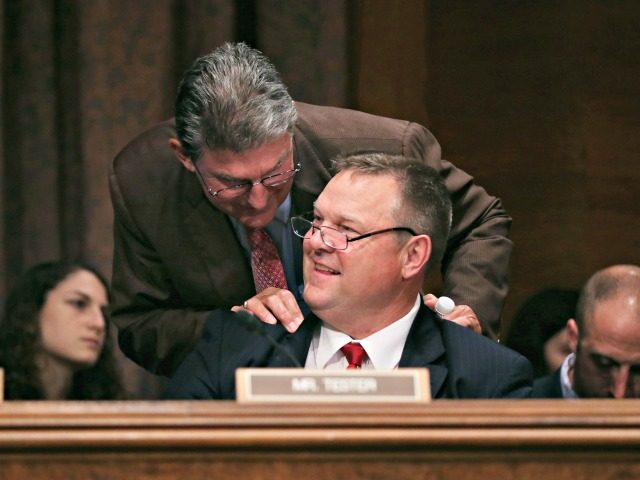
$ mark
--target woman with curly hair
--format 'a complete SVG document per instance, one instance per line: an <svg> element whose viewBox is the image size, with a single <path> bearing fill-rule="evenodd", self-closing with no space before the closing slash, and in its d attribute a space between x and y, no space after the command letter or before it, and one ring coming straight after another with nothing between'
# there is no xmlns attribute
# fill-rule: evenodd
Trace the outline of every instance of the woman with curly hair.
<svg viewBox="0 0 640 480"><path fill-rule="evenodd" d="M19 400L106 400L123 398L123 388L115 367L105 310L108 304L108 287L103 277L91 267L80 263L46 262L32 267L19 279L7 297L3 316L0 320L0 366L5 372L5 398Z"/></svg>

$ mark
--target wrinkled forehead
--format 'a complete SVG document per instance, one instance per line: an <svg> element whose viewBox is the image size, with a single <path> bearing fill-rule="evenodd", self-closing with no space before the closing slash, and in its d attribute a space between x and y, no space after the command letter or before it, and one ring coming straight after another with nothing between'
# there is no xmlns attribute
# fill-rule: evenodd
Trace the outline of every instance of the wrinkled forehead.
<svg viewBox="0 0 640 480"><path fill-rule="evenodd" d="M344 219L358 220L363 222L374 220L385 221L395 217L400 199L400 192L397 182L393 176L386 174L370 174L349 170L345 170L337 174L331 179L314 204L316 211L324 216L335 216Z"/></svg>
<svg viewBox="0 0 640 480"><path fill-rule="evenodd" d="M640 363L640 313L634 304L633 300L626 296L617 296L600 302L596 305L591 313L586 317L586 330L582 335L582 342L599 351L622 361L631 361L635 363Z"/></svg>

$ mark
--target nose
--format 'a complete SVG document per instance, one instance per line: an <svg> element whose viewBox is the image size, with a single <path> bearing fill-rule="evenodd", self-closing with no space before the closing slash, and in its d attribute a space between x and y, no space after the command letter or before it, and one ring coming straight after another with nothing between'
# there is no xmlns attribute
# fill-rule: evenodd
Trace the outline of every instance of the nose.
<svg viewBox="0 0 640 480"><path fill-rule="evenodd" d="M330 247L325 244L322 238L322 234L320 228L312 228L308 233L308 238L306 242L312 251L316 252L321 250L328 251L330 250Z"/></svg>
<svg viewBox="0 0 640 480"><path fill-rule="evenodd" d="M254 184L252 188L249 193L248 200L249 205L255 210L259 210L263 209L267 206L269 197L269 192L267 187L258 182L259 183Z"/></svg>
<svg viewBox="0 0 640 480"><path fill-rule="evenodd" d="M630 376L629 365L621 365L617 370L614 375L612 385L612 391L611 391L613 398L627 398L628 395L631 395L631 389L629 384Z"/></svg>
<svg viewBox="0 0 640 480"><path fill-rule="evenodd" d="M89 322L89 327L93 330L100 334L104 333L106 326L106 322L105 315L103 311L100 307L96 306L90 313Z"/></svg>

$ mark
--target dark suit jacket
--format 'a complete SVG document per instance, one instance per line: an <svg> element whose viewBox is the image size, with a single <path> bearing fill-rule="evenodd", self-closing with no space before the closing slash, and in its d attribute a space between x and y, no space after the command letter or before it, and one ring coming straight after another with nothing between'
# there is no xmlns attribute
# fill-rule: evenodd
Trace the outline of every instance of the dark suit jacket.
<svg viewBox="0 0 640 480"><path fill-rule="evenodd" d="M430 375L432 398L516 398L529 396L531 391L532 369L530 363L521 355L493 341L479 335L450 321L442 320L426 307L422 305L411 328L398 367L428 367ZM280 325L270 326L265 324L264 329L282 348L276 349L262 336L248 329L230 312L217 311L213 313L206 324L204 336L195 349L178 369L170 382L165 397L177 399L235 399L235 369L242 367L268 367L279 368L294 367L295 363L281 350L287 350L300 365L304 365L315 329L319 326L320 320L312 314L307 317L297 332L290 334Z"/></svg>
<svg viewBox="0 0 640 480"><path fill-rule="evenodd" d="M558 369L553 373L537 379L535 379L532 392L532 398L563 398L560 375L560 369Z"/></svg>
<svg viewBox="0 0 640 480"><path fill-rule="evenodd" d="M155 373L170 374L191 350L201 336L205 320L212 310L238 305L255 294L249 261L237 239L229 219L207 200L195 176L181 166L167 143L175 134L174 122L168 121L147 131L131 142L113 161L110 173L110 187L114 213L114 253L112 295L112 317L118 328L120 345L126 356ZM370 115L361 112L297 103L299 119L294 130L294 156L303 168L295 177L292 187L293 215L307 212L330 178L330 161L334 156L359 151L372 150L417 157L440 172L452 197L454 213L453 226L443 264L444 276L443 292L458 303L471 305L485 326L497 327L504 297L507 291L507 272L512 244L507 236L511 221L498 200L473 183L473 178L440 158L440 146L430 132L418 124Z"/></svg>

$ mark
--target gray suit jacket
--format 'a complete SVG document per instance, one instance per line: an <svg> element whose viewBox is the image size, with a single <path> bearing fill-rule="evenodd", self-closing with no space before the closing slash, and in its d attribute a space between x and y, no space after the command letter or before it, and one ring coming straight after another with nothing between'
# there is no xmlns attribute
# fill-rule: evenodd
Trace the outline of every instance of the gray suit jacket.
<svg viewBox="0 0 640 480"><path fill-rule="evenodd" d="M522 398L531 395L532 369L530 363L518 353L447 320L442 320L426 307L422 305L412 325L398 367L427 367L430 373L431 393L433 398ZM249 330L236 318L234 313L218 311L212 314L207 322L203 338L171 379L165 397L175 399L235 399L235 369L242 367L264 367L279 368L296 367L295 363L284 351L288 352L300 365L304 365L314 332L321 321L312 314L307 317L297 332L290 334L280 325L265 325L263 330L279 344L281 348L276 348L260 334Z"/></svg>
<svg viewBox="0 0 640 480"><path fill-rule="evenodd" d="M113 161L110 173L110 187L114 213L114 254L112 292L112 317L119 330L119 343L124 353L137 363L156 373L170 374L192 349L202 334L205 320L211 311L238 305L255 294L250 265L228 218L207 200L195 176L181 166L168 145L175 132L173 121L167 121L145 132L131 142ZM453 226L442 266L444 274L443 293L460 303L472 305L485 327L498 327L504 297L507 291L507 272L512 244L507 238L511 221L498 200L473 182L473 178L440 158L440 146L430 132L418 124L375 116L355 111L297 103L299 119L294 130L294 156L303 168L295 177L292 188L293 214L306 213L331 177L330 161L334 156L359 151L372 150L417 157L440 172L452 197L454 211Z"/></svg>

